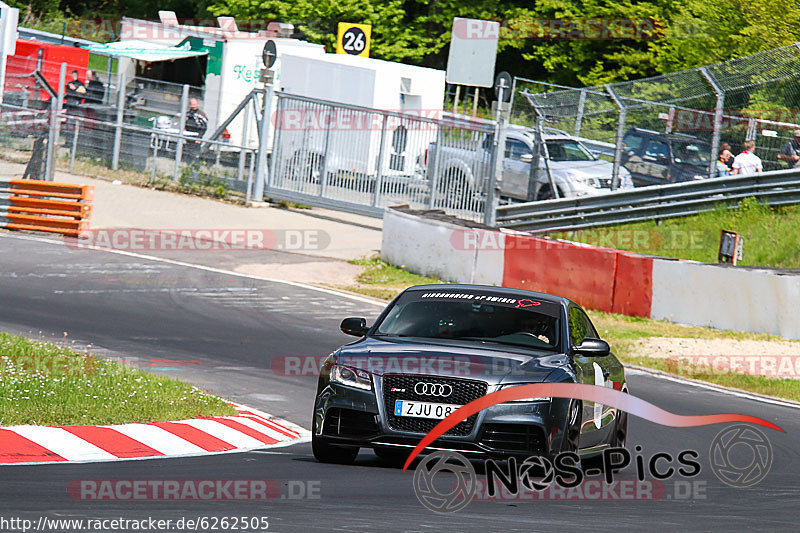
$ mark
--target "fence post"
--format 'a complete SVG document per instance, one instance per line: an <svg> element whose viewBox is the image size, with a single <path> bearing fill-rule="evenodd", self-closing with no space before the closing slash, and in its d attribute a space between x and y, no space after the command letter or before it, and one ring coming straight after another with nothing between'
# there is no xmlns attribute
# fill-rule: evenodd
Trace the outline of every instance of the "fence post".
<svg viewBox="0 0 800 533"><path fill-rule="evenodd" d="M124 113L126 93L126 80L125 71L118 73L117 113L116 120L114 142L112 152L112 162L111 166L112 170L118 170L121 139L122 135L122 126L124 118Z"/></svg>
<svg viewBox="0 0 800 533"><path fill-rule="evenodd" d="M265 83L263 97L263 105L262 116L259 131L259 146L256 170L254 196L257 201L263 201L266 181L268 172L267 163L267 159L268 139L273 91L273 87L270 83Z"/></svg>
<svg viewBox="0 0 800 533"><path fill-rule="evenodd" d="M269 170L267 182L267 188L268 192L274 185L274 181L276 176L276 167L277 161L281 156L281 136L282 128L283 108L284 102L279 92L277 96L276 115L275 125L272 144L273 148L269 164ZM254 112L255 110L255 102L254 105Z"/></svg>
<svg viewBox="0 0 800 533"><path fill-rule="evenodd" d="M506 134L504 96L505 91L510 90L506 85L505 79L501 78L498 86L496 124L494 146L492 160L493 164L490 172L490 176L487 184L486 197L484 209L484 224L490 226L494 226L496 222L496 217L497 199L495 193L495 189L499 180L502 179L502 174L504 158Z"/></svg>
<svg viewBox="0 0 800 533"><path fill-rule="evenodd" d="M586 96L586 90L581 88L579 99L574 131L574 136L579 137L582 126L582 121L584 113L585 104Z"/></svg>
<svg viewBox="0 0 800 533"><path fill-rule="evenodd" d="M332 115L334 112L334 107L329 105L329 117L327 123L324 144L322 163L320 171L320 197L324 197L326 192L327 186L328 154L330 143L331 125L333 121Z"/></svg>
<svg viewBox="0 0 800 533"><path fill-rule="evenodd" d="M69 173L73 173L76 153L78 136L79 136L81 122L75 118L74 122L75 122L73 134L73 139L71 152L70 156L70 160Z"/></svg>
<svg viewBox="0 0 800 533"><path fill-rule="evenodd" d="M182 157L183 148L185 141L183 137L185 134L184 128L185 124L188 105L189 93L189 85L184 83L182 90L179 124L178 125L180 136L177 141L175 155L175 159L173 175L173 180L177 182L179 178L180 164Z"/></svg>
<svg viewBox="0 0 800 533"><path fill-rule="evenodd" d="M712 138L710 161L708 173L710 178L714 177L716 173L716 163L720 142L724 101L725 93L705 66L698 69L709 84L710 84L716 95L716 101L714 117L714 130Z"/></svg>
<svg viewBox="0 0 800 533"><path fill-rule="evenodd" d="M605 84L604 88L618 109L618 122L616 136L616 142L612 176L612 184L611 189L615 190L619 188L620 184L619 172L621 164L622 150L622 142L626 121L626 108L613 89L609 84Z"/></svg>
<svg viewBox="0 0 800 533"><path fill-rule="evenodd" d="M379 150L377 164L375 186L372 203L373 207L378 205L381 188L383 179L382 168L385 150L385 140L387 125L388 115L384 113L381 130Z"/></svg>
<svg viewBox="0 0 800 533"><path fill-rule="evenodd" d="M60 131L60 119L59 115L62 108L65 92L66 72L67 64L62 62L60 70L59 83L56 97L51 96L50 109L50 124L46 157L46 169L44 177L45 181L54 181L55 170L57 155L57 145Z"/></svg>

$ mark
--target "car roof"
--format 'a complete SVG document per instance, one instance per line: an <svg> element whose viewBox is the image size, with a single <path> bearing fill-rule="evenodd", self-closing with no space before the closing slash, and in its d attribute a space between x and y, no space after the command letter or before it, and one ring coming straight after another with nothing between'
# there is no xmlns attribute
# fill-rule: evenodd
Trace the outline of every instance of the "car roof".
<svg viewBox="0 0 800 533"><path fill-rule="evenodd" d="M663 133L651 130L640 128L633 128L625 134L634 133L642 134L664 140L687 142L695 142L700 144L709 145L709 143L695 136L681 133Z"/></svg>
<svg viewBox="0 0 800 533"><path fill-rule="evenodd" d="M417 291L425 291L438 290L450 292L455 292L461 290L480 290L491 291L501 296L516 297L531 297L551 303L559 304L565 306L573 302L567 298L540 292L514 288L483 285L465 284L429 284L425 285L418 285L407 288L404 292Z"/></svg>

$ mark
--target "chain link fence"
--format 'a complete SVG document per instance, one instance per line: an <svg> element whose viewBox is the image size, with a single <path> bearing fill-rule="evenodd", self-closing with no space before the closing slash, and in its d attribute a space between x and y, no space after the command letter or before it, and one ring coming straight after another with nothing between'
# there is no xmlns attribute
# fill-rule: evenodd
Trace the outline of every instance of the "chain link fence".
<svg viewBox="0 0 800 533"><path fill-rule="evenodd" d="M627 147L624 142L625 134L634 129L646 130L664 135L669 142L691 143L704 152L705 175L713 177L719 148L724 143L731 144L733 155L740 153L744 140L753 140L756 144L755 153L763 160L764 171L788 168L776 158L782 147L792 139L792 132L800 127L800 43L704 67L700 67L644 79L583 88L565 87L523 78L515 78L511 116L512 123L534 126L537 114L541 114L549 124L581 137L618 144L618 165L626 166Z"/></svg>
<svg viewBox="0 0 800 533"><path fill-rule="evenodd" d="M70 89L72 70L66 64L9 56L3 101L0 105L0 148L7 160L28 161L36 173L28 177L53 178L48 166L58 165L73 172L76 162L139 173L152 182L158 180L190 181L245 193L253 178L256 147L247 136L245 122L255 131L253 112L234 119L239 131L245 130L242 139L234 140L224 131L214 140L206 126L192 128L187 119L191 99L198 99L198 109L203 110L203 88L137 77L127 78L124 73L99 73L99 84L77 92ZM52 164L42 158L50 141L55 145ZM58 111L54 109L60 94L63 104ZM64 83L60 86L62 64L64 71Z"/></svg>

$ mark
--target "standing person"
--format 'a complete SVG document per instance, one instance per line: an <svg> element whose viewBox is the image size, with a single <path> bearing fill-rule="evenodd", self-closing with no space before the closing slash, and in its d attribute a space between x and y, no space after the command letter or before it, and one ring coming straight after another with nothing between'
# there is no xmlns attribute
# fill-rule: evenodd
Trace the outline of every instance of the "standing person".
<svg viewBox="0 0 800 533"><path fill-rule="evenodd" d="M754 141L745 141L743 144L743 151L734 158L733 167L733 174L743 175L752 174L757 172L761 172L763 168L761 159L754 154L755 145Z"/></svg>
<svg viewBox="0 0 800 533"><path fill-rule="evenodd" d="M800 130L795 130L793 133L793 139L785 144L780 152L777 156L777 159L786 162L790 168L800 168Z"/></svg>
<svg viewBox="0 0 800 533"><path fill-rule="evenodd" d="M199 107L199 101L195 98L190 98L184 128L186 134L196 134L197 138L202 138L207 130L208 124L208 120L207 116ZM200 151L200 140L196 141L186 141L184 155L185 161L193 161L198 155Z"/></svg>
<svg viewBox="0 0 800 533"><path fill-rule="evenodd" d="M86 93L86 88L83 82L79 80L78 70L72 70L71 75L72 79L66 86L65 105L80 105Z"/></svg>
<svg viewBox="0 0 800 533"><path fill-rule="evenodd" d="M730 144L726 142L722 142L719 147L720 152L725 151L729 152L730 156L725 162L728 168L728 174L731 174L733 169L733 160L734 162L733 150Z"/></svg>
<svg viewBox="0 0 800 533"><path fill-rule="evenodd" d="M189 108L186 114L186 121L184 127L185 130L189 132L196 133L199 138L203 138L208 126L208 120L207 116L199 107L199 101L195 98L191 98L189 101Z"/></svg>
<svg viewBox="0 0 800 533"><path fill-rule="evenodd" d="M719 151L718 158L716 164L716 177L722 177L730 175L732 173L729 165L732 165L734 158L732 153L729 149L721 148Z"/></svg>
<svg viewBox="0 0 800 533"><path fill-rule="evenodd" d="M85 101L98 104L102 104L105 93L105 86L100 80L96 72L92 70L88 70L87 75L86 94Z"/></svg>

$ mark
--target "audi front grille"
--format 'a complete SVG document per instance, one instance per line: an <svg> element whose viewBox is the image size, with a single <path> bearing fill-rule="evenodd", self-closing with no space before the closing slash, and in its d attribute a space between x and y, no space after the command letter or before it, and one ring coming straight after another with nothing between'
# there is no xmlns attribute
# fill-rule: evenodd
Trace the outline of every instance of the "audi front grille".
<svg viewBox="0 0 800 533"><path fill-rule="evenodd" d="M402 375L386 375L383 379L383 388L384 404L389 426L393 430L427 434L440 420L408 417L399 417L394 415L395 400L405 400L430 402L459 405L464 405L487 394L488 387L487 383L480 381L455 378L422 375L418 376ZM442 385L447 390L448 385L453 391L446 397L430 394L417 394L414 387L420 382L429 385ZM473 430L477 414L449 429L444 435L462 436L467 435ZM432 386L430 392L434 392Z"/></svg>

